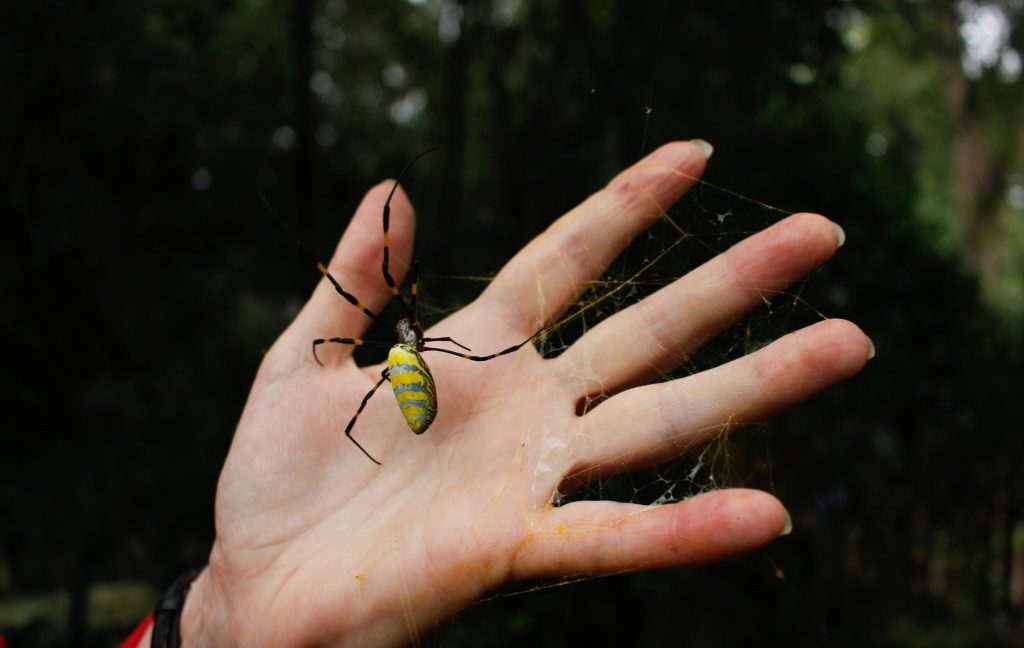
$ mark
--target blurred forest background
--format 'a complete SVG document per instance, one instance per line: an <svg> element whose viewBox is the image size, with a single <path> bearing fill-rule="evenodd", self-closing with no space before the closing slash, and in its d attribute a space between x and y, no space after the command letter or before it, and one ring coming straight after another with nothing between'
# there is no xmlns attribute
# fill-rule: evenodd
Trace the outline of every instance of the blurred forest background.
<svg viewBox="0 0 1024 648"><path fill-rule="evenodd" d="M419 213L418 254L424 262L426 299L436 304L466 303L481 285L443 278L493 274L516 249L615 173L665 141L702 137L716 146L707 179L772 206L825 213L845 227L849 239L836 258L802 287L802 298L826 314L858 322L879 351L863 374L765 426L770 479L758 474L746 485L767 486L787 504L796 522L793 535L752 556L702 568L601 579L502 597L474 606L426 638L424 645L737 645L906 646L1020 645L1024 638L1024 408L1024 110L1022 1L873 1L377 0L175 0L5 2L0 10L0 179L3 184L4 401L0 437L0 631L15 646L108 646L124 636L183 568L204 563L212 540L212 503L218 472L258 362L319 278L261 205L260 192L325 258L363 192L429 146L440 151L417 165L406 184ZM692 204L730 210L746 200L702 186ZM763 222L733 224L739 236L779 216L763 209Z"/></svg>

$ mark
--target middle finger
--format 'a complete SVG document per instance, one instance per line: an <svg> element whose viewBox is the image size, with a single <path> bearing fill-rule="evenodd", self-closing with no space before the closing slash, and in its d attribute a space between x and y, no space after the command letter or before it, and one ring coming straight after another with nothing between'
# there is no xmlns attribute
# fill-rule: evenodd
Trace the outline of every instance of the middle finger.
<svg viewBox="0 0 1024 648"><path fill-rule="evenodd" d="M553 361L565 384L581 397L612 393L648 381L677 367L704 342L766 299L770 300L786 287L832 256L842 242L842 231L831 221L815 214L795 214L744 240L653 295L605 320L589 332Z"/></svg>

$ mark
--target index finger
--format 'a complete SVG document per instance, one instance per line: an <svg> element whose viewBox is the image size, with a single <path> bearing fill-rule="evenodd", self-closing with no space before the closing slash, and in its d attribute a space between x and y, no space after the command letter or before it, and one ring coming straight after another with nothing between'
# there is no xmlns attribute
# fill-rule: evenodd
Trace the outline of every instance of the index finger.
<svg viewBox="0 0 1024 648"><path fill-rule="evenodd" d="M590 281L598 278L633 239L650 226L689 189L703 171L711 148L706 142L695 140L691 142L676 142L664 145L612 179L609 184L559 219L515 256L498 274L480 297L506 313L508 322L526 336L554 320L578 297Z"/></svg>

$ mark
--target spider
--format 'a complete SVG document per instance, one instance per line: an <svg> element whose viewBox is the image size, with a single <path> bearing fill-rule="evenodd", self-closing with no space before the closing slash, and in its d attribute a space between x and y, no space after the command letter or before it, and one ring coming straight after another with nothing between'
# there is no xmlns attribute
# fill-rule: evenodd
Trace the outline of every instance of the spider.
<svg viewBox="0 0 1024 648"><path fill-rule="evenodd" d="M534 339L536 334L519 343L489 355L471 355L471 349L449 337L425 337L420 323L417 304L418 282L418 261L413 261L410 271L410 300L405 300L389 270L389 241L390 203L402 177L415 162L433 149L420 154L407 163L393 185L383 208L383 250L382 273L386 283L405 315L394 327L390 325L343 288L322 263L313 257L317 268L342 297L365 314L374 322L394 331L398 339L397 344L346 337L319 338L312 341L313 358L323 367L317 355L317 346L327 343L361 346L390 347L386 368L381 373L381 377L365 396L345 429L345 434L374 464L381 465L352 435L353 426L371 398L384 382L390 380L400 410L411 430L417 435L425 433L435 419L438 406L435 383L428 366L421 354L428 351L446 353L477 362L487 361L516 351ZM451 343L468 353L426 345L440 342Z"/></svg>

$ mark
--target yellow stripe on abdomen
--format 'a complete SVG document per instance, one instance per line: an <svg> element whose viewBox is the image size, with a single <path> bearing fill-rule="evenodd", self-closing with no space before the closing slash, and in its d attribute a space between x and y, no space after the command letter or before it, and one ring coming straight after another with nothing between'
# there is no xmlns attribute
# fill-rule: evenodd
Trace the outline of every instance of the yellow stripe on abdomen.
<svg viewBox="0 0 1024 648"><path fill-rule="evenodd" d="M388 358L389 379L402 414L412 431L417 434L421 434L427 430L436 416L437 404L434 381L422 356L410 346L399 343L391 348Z"/></svg>

